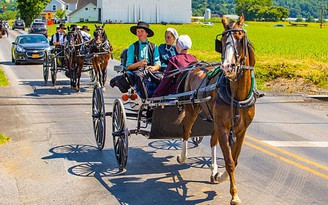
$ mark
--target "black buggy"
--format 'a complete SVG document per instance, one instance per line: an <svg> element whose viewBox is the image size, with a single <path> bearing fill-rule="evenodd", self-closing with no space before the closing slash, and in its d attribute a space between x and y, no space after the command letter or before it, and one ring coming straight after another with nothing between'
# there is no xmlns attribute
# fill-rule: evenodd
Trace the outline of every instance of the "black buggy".
<svg viewBox="0 0 328 205"><path fill-rule="evenodd" d="M203 98L194 98L190 100L195 95L195 91L173 94L155 98L141 99L137 96L134 86L131 82L124 66L119 66L114 66L114 70L122 74L111 80L111 84L118 87L123 94L122 98L117 98L114 102L112 112L106 112L106 110L103 92L99 83L94 84L92 100L92 114L94 134L98 149L103 149L105 143L106 133L106 116L112 117L112 131L111 135L113 140L114 149L117 162L120 169L122 170L127 166L128 152L128 142L130 134L140 134L150 139L183 139L183 130L182 125L175 123L183 104L195 104L207 102L212 98L210 96ZM193 143L197 145L203 140L203 136L207 136L211 134L213 127L212 122L198 115L190 137ZM220 63L211 64L200 62L196 65L192 65L186 69L192 70L196 66L205 66L220 67ZM136 121L136 127L130 128L126 125L128 120ZM202 90L197 90L197 92L213 89L212 87L207 87ZM123 102L123 98L128 101Z"/></svg>
<svg viewBox="0 0 328 205"><path fill-rule="evenodd" d="M52 85L56 85L57 75L58 72L65 72L66 77L70 78L69 72L68 68L66 55L67 53L63 45L58 45L60 46L50 46L50 49L46 50L45 51L44 59L43 64L43 72L44 82L47 83L48 81L49 75L50 73L52 84ZM83 66L82 72L88 72L90 77L90 80L93 82L95 79L94 70L92 65L91 62L93 55L90 55L86 54L86 59Z"/></svg>

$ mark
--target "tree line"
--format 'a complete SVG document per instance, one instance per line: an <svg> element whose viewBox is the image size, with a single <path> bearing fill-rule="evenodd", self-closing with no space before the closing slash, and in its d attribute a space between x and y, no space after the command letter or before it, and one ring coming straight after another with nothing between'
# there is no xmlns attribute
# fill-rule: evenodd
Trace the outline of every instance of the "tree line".
<svg viewBox="0 0 328 205"><path fill-rule="evenodd" d="M305 18L309 21L314 21L314 17L320 19L322 9L324 10L324 14L323 18L328 18L327 0L322 1L320 0L192 0L192 12L194 16L203 16L206 8L211 9L212 13L221 16L225 14L244 14L246 20L269 21L277 21L289 17L301 19ZM14 11L4 11L0 16L1 19L13 19L13 17L17 15L24 19L28 23L32 21L32 19L36 18L50 1L51 0L17 0L15 5L3 4L6 6L12 6L18 9ZM324 5L321 3L324 2Z"/></svg>
<svg viewBox="0 0 328 205"><path fill-rule="evenodd" d="M320 18L321 14L322 8L324 9L324 18L328 18L327 1L328 0L324 0L324 4L323 6L322 1L318 0L192 0L192 12L194 16L203 16L206 8L209 8L212 12L212 14L216 14L219 16L226 14L238 14L244 13L246 20L256 20L275 21L280 20L283 18L291 17L292 18L308 18L306 19Z"/></svg>

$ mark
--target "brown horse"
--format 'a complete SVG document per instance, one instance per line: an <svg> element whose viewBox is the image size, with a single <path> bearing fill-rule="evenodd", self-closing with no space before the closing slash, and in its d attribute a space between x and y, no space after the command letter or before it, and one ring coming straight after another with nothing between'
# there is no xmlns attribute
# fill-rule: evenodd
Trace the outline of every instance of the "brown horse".
<svg viewBox="0 0 328 205"><path fill-rule="evenodd" d="M195 69L187 74L184 91L190 91L197 90L208 85L216 85L209 91L200 92L195 96L211 96L211 101L198 105L194 104L184 106L182 111L179 116L177 122L182 123L184 131L184 141L181 155L177 159L179 163L185 162L187 158L187 142L191 132L191 129L199 113L203 111L213 123L213 130L211 136L210 143L212 151L211 176L211 182L221 182L230 178L230 193L232 197L231 204L240 204L241 202L237 194L237 190L234 176L235 170L244 139L247 128L254 118L256 97L254 94L254 79L253 70L255 63L255 59L253 47L247 38L245 30L243 28L244 16L242 15L237 22L228 22L224 15L222 18L222 23L225 29L221 37L222 59L218 74L211 78L204 78L210 74L206 71L213 68L201 69ZM218 174L218 168L216 160L216 147L219 142L224 158L226 171L222 174Z"/></svg>
<svg viewBox="0 0 328 205"><path fill-rule="evenodd" d="M113 48L109 41L104 29L105 24L101 25L103 26L99 26L95 25L96 29L94 32L94 39L91 41L90 46L90 52L92 53L96 53L92 59L92 64L96 74L98 80L103 90L105 90L105 85L107 77L107 66L112 55Z"/></svg>
<svg viewBox="0 0 328 205"><path fill-rule="evenodd" d="M78 93L80 90L80 80L83 66L85 58L85 56L81 54L83 43L83 39L80 31L75 27L73 27L68 31L67 38L68 43L67 44L65 52L66 53L66 57L68 72L67 71L68 76L70 79L70 83L73 89L77 91Z"/></svg>

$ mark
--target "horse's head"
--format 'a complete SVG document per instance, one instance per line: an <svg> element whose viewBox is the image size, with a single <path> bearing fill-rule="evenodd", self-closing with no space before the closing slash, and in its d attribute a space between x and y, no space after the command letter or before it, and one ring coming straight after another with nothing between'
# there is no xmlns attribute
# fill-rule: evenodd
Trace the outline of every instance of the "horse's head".
<svg viewBox="0 0 328 205"><path fill-rule="evenodd" d="M246 31L243 29L244 17L242 14L237 22L232 21L228 22L225 16L222 17L222 23L225 30L223 31L221 40L222 46L222 68L225 72L226 76L231 80L235 80L242 74L244 65L250 66L249 52L249 48L252 48L248 40L246 35ZM252 63L254 60L254 56L252 56Z"/></svg>
<svg viewBox="0 0 328 205"><path fill-rule="evenodd" d="M97 44L99 44L105 41L106 39L107 41L107 36L104 29L105 25L106 24L104 24L100 26L99 26L95 24L95 28L96 28L94 32L94 38Z"/></svg>
<svg viewBox="0 0 328 205"><path fill-rule="evenodd" d="M68 46L67 45L68 52L72 52L75 51L80 52L80 49L83 43L83 38L81 32L76 28L72 28L74 29L70 29L67 34L67 38Z"/></svg>
<svg viewBox="0 0 328 205"><path fill-rule="evenodd" d="M96 48L97 51L112 51L112 47L108 40L108 38L104 29L105 25L106 24L99 26L95 24L94 38L93 43L93 47Z"/></svg>

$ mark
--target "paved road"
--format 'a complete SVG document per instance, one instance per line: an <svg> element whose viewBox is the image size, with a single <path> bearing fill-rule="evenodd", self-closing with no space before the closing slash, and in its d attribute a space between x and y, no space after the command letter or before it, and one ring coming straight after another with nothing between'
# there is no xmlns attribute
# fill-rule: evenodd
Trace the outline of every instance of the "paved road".
<svg viewBox="0 0 328 205"><path fill-rule="evenodd" d="M205 137L201 145L196 147L189 143L189 157L187 163L183 165L178 164L175 159L182 149L180 140L149 140L142 136L131 136L129 140L129 155L127 171L119 174L113 152L109 117L107 124L107 139L104 150L100 151L96 149L93 135L91 115L91 105L92 85L87 74L82 76L82 92L78 93L70 89L68 79L60 72L58 85L52 86L43 82L41 65L12 65L9 49L12 39L19 31L11 31L10 38L0 39L0 64L10 80L11 86L0 89L0 132L12 138L11 142L0 146L0 204L152 204L229 204L230 199L228 183L216 184L209 184L210 168L209 170L210 158L209 137ZM304 96L269 95L258 100L256 107L256 116L248 131L236 173L236 179L240 197L244 204L266 204L270 205L283 204L316 204L325 205L328 200L328 148L328 107L326 102L309 99ZM105 96L107 110L111 110L113 100L120 94L116 89L111 89L108 84ZM223 171L222 153L218 151L218 164ZM115 75L111 67L118 61L112 61L109 67L109 78ZM128 126L133 126L132 121Z"/></svg>

